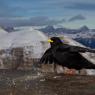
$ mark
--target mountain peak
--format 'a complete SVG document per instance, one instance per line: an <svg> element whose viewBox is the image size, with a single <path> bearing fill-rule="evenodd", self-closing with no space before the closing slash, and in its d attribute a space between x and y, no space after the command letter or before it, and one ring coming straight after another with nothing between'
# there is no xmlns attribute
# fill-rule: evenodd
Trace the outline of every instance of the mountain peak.
<svg viewBox="0 0 95 95"><path fill-rule="evenodd" d="M90 29L85 25L83 26L78 30L84 31L88 31Z"/></svg>
<svg viewBox="0 0 95 95"><path fill-rule="evenodd" d="M54 26L48 26L42 29L41 30L41 31L48 32L49 31L50 32L54 32L55 30Z"/></svg>
<svg viewBox="0 0 95 95"><path fill-rule="evenodd" d="M82 15L80 14L72 17L68 20L69 22L74 21L81 20L85 20L86 18Z"/></svg>

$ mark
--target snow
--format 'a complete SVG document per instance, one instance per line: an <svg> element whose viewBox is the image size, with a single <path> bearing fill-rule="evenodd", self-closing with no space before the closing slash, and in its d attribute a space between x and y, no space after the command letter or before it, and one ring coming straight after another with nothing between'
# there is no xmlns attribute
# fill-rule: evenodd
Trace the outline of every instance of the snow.
<svg viewBox="0 0 95 95"><path fill-rule="evenodd" d="M6 32L3 28L0 27L0 37L6 34L7 34L7 30Z"/></svg>
<svg viewBox="0 0 95 95"><path fill-rule="evenodd" d="M8 49L16 47L27 47L27 46L31 49L29 50L33 50L33 55L32 56L37 58L40 57L43 52L42 53L43 49L43 45L42 47L43 42L47 42L47 38L48 39L41 31L35 30L31 27L19 27L16 32L14 32L8 33L1 37L0 38L0 49ZM30 46L32 47L29 47Z"/></svg>
<svg viewBox="0 0 95 95"><path fill-rule="evenodd" d="M37 43L38 42L43 41L47 41L47 37L41 32L37 30L34 30L31 28L27 29L21 29L16 32L9 33L4 35L4 36L0 38L0 49L2 49L12 47L19 47L29 45L36 45Z"/></svg>

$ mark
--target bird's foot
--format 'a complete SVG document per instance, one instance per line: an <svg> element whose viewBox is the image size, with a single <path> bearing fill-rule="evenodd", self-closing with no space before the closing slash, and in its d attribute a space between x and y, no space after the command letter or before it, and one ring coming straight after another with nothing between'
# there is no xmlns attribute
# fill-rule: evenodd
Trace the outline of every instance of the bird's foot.
<svg viewBox="0 0 95 95"><path fill-rule="evenodd" d="M74 69L67 69L64 73L64 74L71 75L75 75L76 74L76 70Z"/></svg>

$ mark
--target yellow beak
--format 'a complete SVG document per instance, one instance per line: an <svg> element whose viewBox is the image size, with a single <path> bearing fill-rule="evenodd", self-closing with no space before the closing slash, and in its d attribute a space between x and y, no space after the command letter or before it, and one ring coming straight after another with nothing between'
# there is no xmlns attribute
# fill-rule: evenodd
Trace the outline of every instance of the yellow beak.
<svg viewBox="0 0 95 95"><path fill-rule="evenodd" d="M54 41L50 39L48 41L49 43L53 43Z"/></svg>

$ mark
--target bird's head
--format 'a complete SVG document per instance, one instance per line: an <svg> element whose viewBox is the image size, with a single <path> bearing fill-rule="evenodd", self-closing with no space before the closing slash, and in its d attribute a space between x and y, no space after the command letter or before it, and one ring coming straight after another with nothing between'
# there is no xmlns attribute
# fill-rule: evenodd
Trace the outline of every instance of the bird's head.
<svg viewBox="0 0 95 95"><path fill-rule="evenodd" d="M50 46L54 46L58 45L63 44L59 37L52 37L47 41L52 45Z"/></svg>

